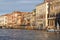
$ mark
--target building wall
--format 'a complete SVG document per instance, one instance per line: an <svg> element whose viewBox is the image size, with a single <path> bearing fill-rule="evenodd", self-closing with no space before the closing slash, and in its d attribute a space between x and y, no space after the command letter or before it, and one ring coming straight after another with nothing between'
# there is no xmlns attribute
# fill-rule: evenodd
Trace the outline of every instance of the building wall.
<svg viewBox="0 0 60 40"><path fill-rule="evenodd" d="M31 21L30 19L31 23L31 27L34 29L36 26L36 10L35 8L32 12L31 17Z"/></svg>
<svg viewBox="0 0 60 40"><path fill-rule="evenodd" d="M42 26L44 29L48 24L47 16L48 14L48 3L43 3L37 6L36 7L36 20L38 25L36 26L38 27Z"/></svg>
<svg viewBox="0 0 60 40"><path fill-rule="evenodd" d="M7 23L7 16L0 16L0 26L5 27L6 27Z"/></svg>
<svg viewBox="0 0 60 40"><path fill-rule="evenodd" d="M25 12L24 19L26 21L26 25L30 25L30 21L31 19L32 13L28 12L26 14Z"/></svg>
<svg viewBox="0 0 60 40"><path fill-rule="evenodd" d="M60 1L58 0L44 0L44 2L49 2L56 1Z"/></svg>
<svg viewBox="0 0 60 40"><path fill-rule="evenodd" d="M5 14L6 17L7 15L7 28L18 28L18 25L19 27L22 23L22 19L23 21L21 12L16 12L18 11L10 13L9 14Z"/></svg>
<svg viewBox="0 0 60 40"><path fill-rule="evenodd" d="M51 28L54 28L55 26L55 22L57 21L55 21L57 17L56 16L59 12L60 14L60 1L53 1L55 2L50 2L50 11L48 20L49 20L48 26Z"/></svg>
<svg viewBox="0 0 60 40"><path fill-rule="evenodd" d="M7 14L8 20L8 25L7 23L8 27L12 28L10 27L15 28L20 28L21 26L22 24L22 26L27 25L28 26L29 25L30 27L31 21L30 23L31 17L31 13L29 12L23 12L15 11L13 12L8 15Z"/></svg>

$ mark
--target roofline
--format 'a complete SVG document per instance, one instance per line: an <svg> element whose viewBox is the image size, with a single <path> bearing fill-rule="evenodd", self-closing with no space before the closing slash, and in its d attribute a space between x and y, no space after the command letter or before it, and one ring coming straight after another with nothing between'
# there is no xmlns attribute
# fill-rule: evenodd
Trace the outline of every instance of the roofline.
<svg viewBox="0 0 60 40"><path fill-rule="evenodd" d="M46 2L42 3L41 3L35 6L39 6L45 3L47 3L49 2Z"/></svg>

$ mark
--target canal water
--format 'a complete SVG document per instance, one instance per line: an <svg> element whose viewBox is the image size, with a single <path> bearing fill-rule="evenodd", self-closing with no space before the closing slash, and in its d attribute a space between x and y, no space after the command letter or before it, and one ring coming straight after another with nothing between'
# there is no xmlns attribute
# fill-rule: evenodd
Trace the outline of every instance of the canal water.
<svg viewBox="0 0 60 40"><path fill-rule="evenodd" d="M26 30L14 29L0 29L0 40L60 40L60 32L48 32L37 30Z"/></svg>

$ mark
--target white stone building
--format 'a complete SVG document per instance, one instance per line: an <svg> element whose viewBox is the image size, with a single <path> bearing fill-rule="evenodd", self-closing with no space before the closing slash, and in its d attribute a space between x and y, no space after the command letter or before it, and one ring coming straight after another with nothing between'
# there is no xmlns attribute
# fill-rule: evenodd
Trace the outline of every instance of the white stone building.
<svg viewBox="0 0 60 40"><path fill-rule="evenodd" d="M1 16L0 17L0 27L6 27L7 23L8 19L7 21L7 16L3 16L5 15Z"/></svg>
<svg viewBox="0 0 60 40"><path fill-rule="evenodd" d="M36 6L36 20L37 28L42 29L43 27L43 29L48 26L48 17L47 19L48 15L48 3L46 2L47 3L43 3Z"/></svg>

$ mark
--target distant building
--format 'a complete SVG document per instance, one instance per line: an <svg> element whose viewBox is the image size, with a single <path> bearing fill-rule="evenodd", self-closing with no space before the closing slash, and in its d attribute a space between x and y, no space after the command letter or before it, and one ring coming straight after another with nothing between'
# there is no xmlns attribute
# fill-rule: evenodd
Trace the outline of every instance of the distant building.
<svg viewBox="0 0 60 40"><path fill-rule="evenodd" d="M5 15L1 16L0 17L0 27L5 28L6 28L7 24L7 16L3 16Z"/></svg>
<svg viewBox="0 0 60 40"><path fill-rule="evenodd" d="M12 26L12 15L10 14L5 14L6 17L7 15L7 24L6 28L11 28Z"/></svg>
<svg viewBox="0 0 60 40"><path fill-rule="evenodd" d="M7 28L20 28L22 26L30 26L31 24L30 19L31 21L31 14L33 13L27 12L23 12L15 11L9 14L6 14L7 18Z"/></svg>
<svg viewBox="0 0 60 40"><path fill-rule="evenodd" d="M17 11L11 13L12 15L13 24L16 26L19 25L21 25L22 17L22 13ZM19 21L19 22L18 23L18 21Z"/></svg>
<svg viewBox="0 0 60 40"><path fill-rule="evenodd" d="M22 25L22 19L23 21L22 14L24 14L18 11L15 11L9 14L5 14L6 17L7 15L7 24L6 28L19 28L20 25Z"/></svg>
<svg viewBox="0 0 60 40"><path fill-rule="evenodd" d="M24 24L27 26L25 28L31 29L32 28L31 24L32 26L31 21L32 17L32 13L30 12L25 12L24 17Z"/></svg>
<svg viewBox="0 0 60 40"><path fill-rule="evenodd" d="M13 28L20 28L20 25L22 25L23 17L22 15L24 14L22 12L19 12L19 11L15 11L11 13L10 16L8 16L8 19L12 21L10 22L8 24L11 24L11 25ZM10 17L10 18L9 18Z"/></svg>
<svg viewBox="0 0 60 40"><path fill-rule="evenodd" d="M36 10L35 8L32 12L31 17L31 26L34 30L36 27Z"/></svg>
<svg viewBox="0 0 60 40"><path fill-rule="evenodd" d="M27 12L24 14L24 20L26 20L26 25L30 26L30 22L32 14L33 13Z"/></svg>

